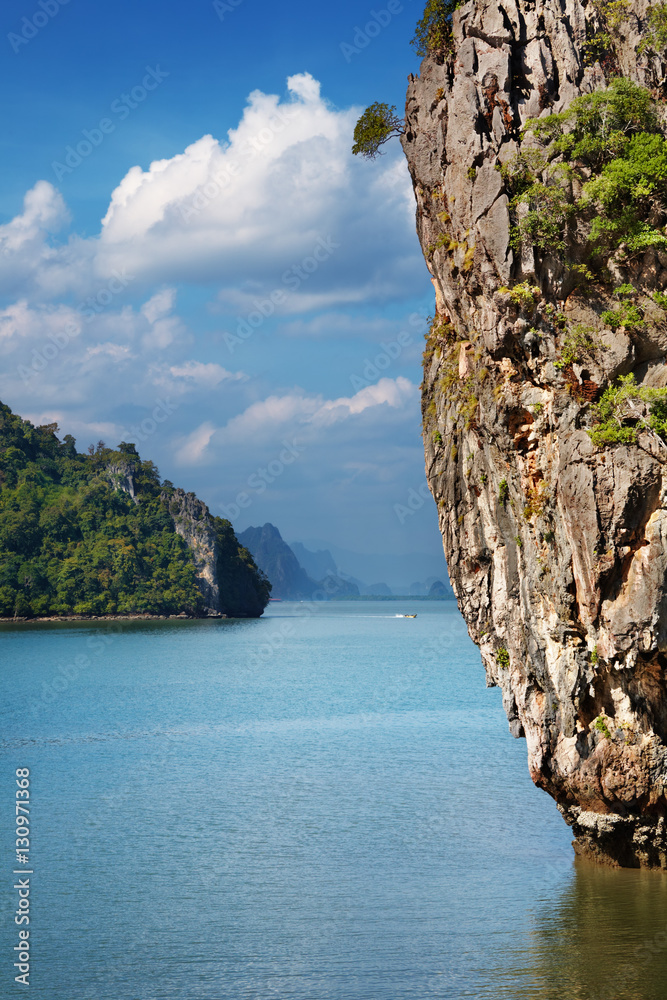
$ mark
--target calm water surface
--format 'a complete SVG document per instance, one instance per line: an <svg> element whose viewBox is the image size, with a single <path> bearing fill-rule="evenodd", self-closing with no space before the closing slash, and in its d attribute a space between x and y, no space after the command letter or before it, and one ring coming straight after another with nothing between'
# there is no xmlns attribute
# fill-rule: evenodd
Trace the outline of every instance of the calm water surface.
<svg viewBox="0 0 667 1000"><path fill-rule="evenodd" d="M498 690L486 690L479 656L453 603L375 603L278 604L259 621L155 622L7 626L0 628L2 918L0 996L52 1000L283 1000L400 1000L404 998L483 998L503 1000L666 1000L667 983L667 879L659 874L603 870L573 862L569 832L549 797L534 788L527 774L525 742L510 738ZM31 768L33 866L30 927L33 955L30 990L13 982L16 893L12 888L14 769ZM419 612L415 621L395 617L397 610Z"/></svg>

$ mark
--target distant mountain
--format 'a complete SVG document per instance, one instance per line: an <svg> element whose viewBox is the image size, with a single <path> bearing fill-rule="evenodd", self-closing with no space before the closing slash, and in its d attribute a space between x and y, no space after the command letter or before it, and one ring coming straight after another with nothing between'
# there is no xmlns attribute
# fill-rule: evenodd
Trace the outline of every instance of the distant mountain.
<svg viewBox="0 0 667 1000"><path fill-rule="evenodd" d="M380 582L375 584L370 585L364 588L364 595L383 596L392 596L392 590L384 583Z"/></svg>
<svg viewBox="0 0 667 1000"><path fill-rule="evenodd" d="M292 542L290 546L300 564L313 580L321 580L329 574L338 575L338 569L330 551L326 550L320 550L312 552L299 542Z"/></svg>
<svg viewBox="0 0 667 1000"><path fill-rule="evenodd" d="M328 573L318 584L318 597L322 590L330 598L358 597L361 591L355 581L345 579L336 574Z"/></svg>
<svg viewBox="0 0 667 1000"><path fill-rule="evenodd" d="M272 585L272 596L285 600L304 600L309 599L324 600L335 597L359 596L359 589L354 583L341 579L334 571L324 571L320 580L313 579L299 561L292 548L283 540L278 528L268 522L262 527L250 527L239 535L239 539L252 555L258 567L265 573ZM307 553L316 557L315 566L325 562L325 557L330 553ZM336 566L330 559L335 572Z"/></svg>
<svg viewBox="0 0 667 1000"><path fill-rule="evenodd" d="M433 597L450 599L454 599L453 591L446 576L444 583L442 579L431 576L424 581L416 581L400 589L395 591L395 593L418 597L424 597L428 596Z"/></svg>
<svg viewBox="0 0 667 1000"><path fill-rule="evenodd" d="M407 595L410 581L427 581L424 590L425 595L433 579L447 579L447 570L442 549L438 547L429 552L390 553L365 553L342 548L322 539L302 539L301 544L309 551L325 550L330 553L337 567L338 575L348 579L353 578L358 585L362 581L383 581L396 594Z"/></svg>
<svg viewBox="0 0 667 1000"><path fill-rule="evenodd" d="M300 563L312 578L318 579L326 575L336 574L339 580L355 585L362 596L437 596L453 599L454 595L448 580L446 566L441 552L401 554L365 554L339 548L320 541L310 541L306 543L292 542L290 546ZM439 565L441 573L428 575L409 584L405 582L408 570L419 568L423 570ZM375 579L381 581L369 585L364 580ZM437 583L437 589L431 593L431 588Z"/></svg>
<svg viewBox="0 0 667 1000"><path fill-rule="evenodd" d="M311 578L299 562L292 548L283 540L278 528L267 522L263 527L249 527L238 535L240 543L249 550L258 567L265 573L272 585L272 597L287 600L296 600L309 599L318 587L317 582Z"/></svg>
<svg viewBox="0 0 667 1000"><path fill-rule="evenodd" d="M319 581L319 590L324 590L327 595L336 597L357 596L366 592L366 585L361 581L345 574L340 574L330 551L326 550L311 551L300 542L294 542L289 545L302 566L311 577Z"/></svg>

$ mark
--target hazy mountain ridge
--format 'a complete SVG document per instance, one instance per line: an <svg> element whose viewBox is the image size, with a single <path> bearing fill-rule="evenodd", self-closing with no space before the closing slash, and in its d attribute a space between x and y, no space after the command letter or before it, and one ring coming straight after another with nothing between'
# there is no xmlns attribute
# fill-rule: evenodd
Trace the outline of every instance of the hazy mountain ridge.
<svg viewBox="0 0 667 1000"><path fill-rule="evenodd" d="M330 547L320 547L313 551L301 542L285 543L278 528L268 522L262 527L251 527L239 534L239 539L252 553L258 566L265 572L273 586L272 597L286 600L308 600L314 595L319 599L339 599L375 596L386 598L394 596L453 597L450 586L432 575L424 581L404 585L393 591L384 581L370 584L339 569ZM391 565L395 558L390 554L382 558L385 565ZM363 563L363 556L354 554L356 560L355 567Z"/></svg>
<svg viewBox="0 0 667 1000"><path fill-rule="evenodd" d="M263 527L250 527L239 534L239 538L252 554L257 564L271 582L273 598L287 600L325 599L331 597L359 596L359 589L355 584L341 578L334 572L325 573L321 580L311 578L299 561L292 547L284 541L277 527L267 522ZM330 565L333 561L329 553L325 551L316 553L307 553L307 556L315 556L315 560L309 560L311 566L317 567Z"/></svg>
<svg viewBox="0 0 667 1000"><path fill-rule="evenodd" d="M406 554L396 553L362 553L342 548L318 539L305 542L293 542L289 544L305 566L310 558L327 559L339 577L355 584L362 595L391 596L428 596L432 587L437 583L441 583L440 596L454 600L454 594L448 579L447 569L442 552L428 553L415 552Z"/></svg>

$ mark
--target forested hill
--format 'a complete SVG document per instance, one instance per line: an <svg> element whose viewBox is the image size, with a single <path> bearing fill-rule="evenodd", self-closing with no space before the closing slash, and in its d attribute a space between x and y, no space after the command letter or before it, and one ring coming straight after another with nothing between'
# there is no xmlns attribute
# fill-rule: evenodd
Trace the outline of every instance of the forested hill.
<svg viewBox="0 0 667 1000"><path fill-rule="evenodd" d="M261 614L269 600L270 584L256 566L249 552L238 543L230 522L211 515L205 504L166 481L162 482L154 462L141 459L134 445L122 442L116 451L101 443L80 455L70 434L59 441L57 424L34 427L0 403L0 617L27 617L60 615L175 614L253 617Z"/></svg>

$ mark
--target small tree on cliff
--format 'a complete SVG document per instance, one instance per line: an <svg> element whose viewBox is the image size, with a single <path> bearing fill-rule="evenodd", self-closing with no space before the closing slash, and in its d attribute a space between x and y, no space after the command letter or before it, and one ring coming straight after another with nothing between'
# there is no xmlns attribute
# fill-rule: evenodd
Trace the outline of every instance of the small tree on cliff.
<svg viewBox="0 0 667 1000"><path fill-rule="evenodd" d="M404 128L404 121L397 116L395 106L390 107L386 104L375 102L366 109L357 122L353 133L354 141L352 153L356 155L360 154L366 158L373 160L379 155L381 146L388 141L391 137L403 134Z"/></svg>
<svg viewBox="0 0 667 1000"><path fill-rule="evenodd" d="M383 103L375 102L366 109L355 126L352 153L373 160L379 155L381 146L394 136L401 136L405 130L405 122L397 116L395 107ZM412 44L419 56L450 51L452 47L452 14L465 0L427 0L423 14L416 27Z"/></svg>
<svg viewBox="0 0 667 1000"><path fill-rule="evenodd" d="M461 6L464 0L427 0L423 15L416 27L412 43L418 55L423 57L431 53L447 51L451 48L452 38L452 30L451 25L453 12Z"/></svg>

